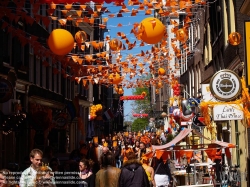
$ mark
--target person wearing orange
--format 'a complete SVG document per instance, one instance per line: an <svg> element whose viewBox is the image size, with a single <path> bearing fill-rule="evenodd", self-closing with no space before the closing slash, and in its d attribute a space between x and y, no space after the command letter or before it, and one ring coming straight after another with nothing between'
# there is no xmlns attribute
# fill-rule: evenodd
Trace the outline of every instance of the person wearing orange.
<svg viewBox="0 0 250 187"><path fill-rule="evenodd" d="M142 166L144 169L148 177L149 183L150 183L150 187L156 187L155 181L154 178L154 171L153 167L150 167L149 164L149 158L145 156L143 156L142 159Z"/></svg>
<svg viewBox="0 0 250 187"><path fill-rule="evenodd" d="M128 159L126 155L130 152L134 152L132 148L130 146L129 148L129 143L127 142L126 141L124 145L126 146L122 149L121 153L121 157L123 161L123 163L127 161Z"/></svg>

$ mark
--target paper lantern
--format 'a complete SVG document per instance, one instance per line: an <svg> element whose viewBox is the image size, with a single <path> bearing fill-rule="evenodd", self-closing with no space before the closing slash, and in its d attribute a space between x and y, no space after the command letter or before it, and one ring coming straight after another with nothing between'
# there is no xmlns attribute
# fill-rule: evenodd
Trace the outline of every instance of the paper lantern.
<svg viewBox="0 0 250 187"><path fill-rule="evenodd" d="M161 75L165 75L166 71L164 68L159 68L158 70L158 74Z"/></svg>
<svg viewBox="0 0 250 187"><path fill-rule="evenodd" d="M240 44L241 42L241 35L237 32L232 32L229 36L228 40L231 45L235 46Z"/></svg>
<svg viewBox="0 0 250 187"><path fill-rule="evenodd" d="M182 29L177 30L176 35L176 39L182 42L184 42L188 39L188 35L186 31L187 30L185 30L181 28Z"/></svg>
<svg viewBox="0 0 250 187"><path fill-rule="evenodd" d="M145 18L140 24L138 30L139 30L138 33L140 36L139 38L143 41L149 44L155 44L159 42L160 42L163 37L165 33L165 27L160 20L153 17L147 17L149 18Z"/></svg>
<svg viewBox="0 0 250 187"><path fill-rule="evenodd" d="M59 55L65 55L67 54L73 49L74 45L74 39L71 33L68 31L64 29L56 29L52 31L48 39L48 45L50 49L54 54Z"/></svg>
<svg viewBox="0 0 250 187"><path fill-rule="evenodd" d="M109 81L113 84L117 84L122 83L120 82L124 79L117 73L115 74L110 74L109 77ZM118 91L119 93L119 88Z"/></svg>
<svg viewBox="0 0 250 187"><path fill-rule="evenodd" d="M110 48L111 50L116 51L120 50L122 47L122 42L119 40L115 38L113 39L109 42Z"/></svg>
<svg viewBox="0 0 250 187"><path fill-rule="evenodd" d="M87 39L87 34L83 31L78 31L75 35L75 40L77 44L79 44L84 43Z"/></svg>

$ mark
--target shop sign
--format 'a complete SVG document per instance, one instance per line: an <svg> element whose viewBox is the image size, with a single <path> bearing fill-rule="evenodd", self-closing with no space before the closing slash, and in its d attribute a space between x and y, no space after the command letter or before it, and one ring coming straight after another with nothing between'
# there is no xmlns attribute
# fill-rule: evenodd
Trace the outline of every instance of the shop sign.
<svg viewBox="0 0 250 187"><path fill-rule="evenodd" d="M58 115L57 116L54 121L55 125L55 128L60 129L65 129L68 122L67 116L68 117L67 113L61 113Z"/></svg>
<svg viewBox="0 0 250 187"><path fill-rule="evenodd" d="M241 89L242 89L241 85L241 81L238 75L232 71L230 70L226 70L226 69L218 72L213 76L210 82L210 90L214 97L222 101L230 101L236 99L241 93Z"/></svg>
<svg viewBox="0 0 250 187"><path fill-rule="evenodd" d="M233 120L240 120L244 118L244 115L242 110L240 110L239 106L235 104L224 104L220 105L215 105L213 109L213 117L214 121L218 121ZM241 107L243 108L242 105Z"/></svg>
<svg viewBox="0 0 250 187"><path fill-rule="evenodd" d="M0 103L4 103L8 101L12 98L13 92L13 87L11 83L12 82L10 82L7 80L2 78L1 80L0 78Z"/></svg>

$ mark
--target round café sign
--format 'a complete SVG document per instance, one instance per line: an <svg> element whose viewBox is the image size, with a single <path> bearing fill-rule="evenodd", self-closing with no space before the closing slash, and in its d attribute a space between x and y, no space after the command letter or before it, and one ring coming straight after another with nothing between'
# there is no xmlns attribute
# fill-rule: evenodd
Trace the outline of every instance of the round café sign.
<svg viewBox="0 0 250 187"><path fill-rule="evenodd" d="M8 80L1 78L0 81L0 103L3 103L9 101L12 97L13 93L13 89L12 85Z"/></svg>
<svg viewBox="0 0 250 187"><path fill-rule="evenodd" d="M241 92L241 81L238 75L232 71L230 70L222 70L218 72L212 77L212 78L210 82L210 90L214 97L222 101L230 101L237 98Z"/></svg>

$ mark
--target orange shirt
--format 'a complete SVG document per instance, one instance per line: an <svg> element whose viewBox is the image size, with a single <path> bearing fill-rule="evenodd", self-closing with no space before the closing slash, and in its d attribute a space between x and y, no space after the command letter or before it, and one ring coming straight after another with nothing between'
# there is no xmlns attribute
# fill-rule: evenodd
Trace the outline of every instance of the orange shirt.
<svg viewBox="0 0 250 187"><path fill-rule="evenodd" d="M128 149L123 148L121 154L122 157L123 155L123 162L127 161L128 159L126 156L127 153L132 152L133 152L133 149L129 147Z"/></svg>

